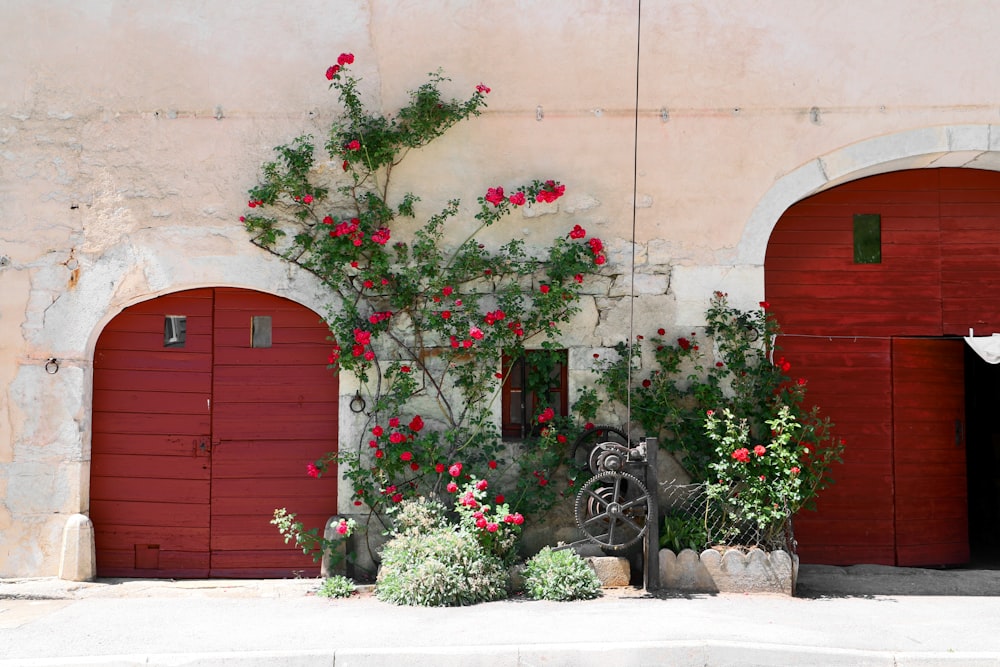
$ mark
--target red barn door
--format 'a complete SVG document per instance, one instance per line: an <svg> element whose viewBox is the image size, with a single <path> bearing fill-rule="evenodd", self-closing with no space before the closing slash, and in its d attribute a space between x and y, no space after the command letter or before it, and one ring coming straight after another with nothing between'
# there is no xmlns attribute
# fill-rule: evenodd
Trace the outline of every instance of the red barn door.
<svg viewBox="0 0 1000 667"><path fill-rule="evenodd" d="M960 340L911 339L895 338L892 343L893 425L893 452L896 549L896 564L902 566L930 566L968 563L969 555L965 437L964 342Z"/></svg>
<svg viewBox="0 0 1000 667"><path fill-rule="evenodd" d="M187 291L147 301L127 309L110 322L99 339L95 353L91 479L91 517L95 525L98 575L188 578L288 576L300 571L318 571L318 565L285 542L269 522L275 507L287 507L309 525L321 525L336 509L336 474L315 481L305 476L305 464L337 446L338 380L325 369L328 330L315 313L286 299L244 290L218 288Z"/></svg>

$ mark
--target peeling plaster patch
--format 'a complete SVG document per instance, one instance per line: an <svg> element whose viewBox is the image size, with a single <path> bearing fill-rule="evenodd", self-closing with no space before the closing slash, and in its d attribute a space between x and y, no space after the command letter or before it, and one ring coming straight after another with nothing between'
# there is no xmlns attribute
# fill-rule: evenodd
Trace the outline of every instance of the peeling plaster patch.
<svg viewBox="0 0 1000 667"><path fill-rule="evenodd" d="M11 413L13 460L18 464L29 462L47 465L63 461L79 461L82 456L82 436L79 421L84 418L84 371L80 368L64 362L58 373L49 375L40 364L22 365L10 385L9 402L12 409L16 409L17 414Z"/></svg>
<svg viewBox="0 0 1000 667"><path fill-rule="evenodd" d="M559 212L559 205L555 203L546 203L532 202L531 204L521 207L522 217L527 219L539 217L546 215L551 215Z"/></svg>
<svg viewBox="0 0 1000 667"><path fill-rule="evenodd" d="M646 274L638 273L633 276L629 274L622 274L617 276L609 292L609 296L650 295L656 295L665 294L669 287L669 274Z"/></svg>
<svg viewBox="0 0 1000 667"><path fill-rule="evenodd" d="M123 205L124 197L121 191L116 188L110 175L106 173L99 179L98 190L93 193L92 205L83 216L84 241L81 250L85 252L100 252L117 244L134 228L135 224L131 209Z"/></svg>
<svg viewBox="0 0 1000 667"><path fill-rule="evenodd" d="M61 544L62 532L67 518L60 515L19 517L17 522L4 532L4 544L6 548L6 558L2 562L4 572L30 573L32 577L56 576L58 572L58 556L57 551Z"/></svg>
<svg viewBox="0 0 1000 667"><path fill-rule="evenodd" d="M652 208L654 201L652 195L638 194L634 200L634 204L635 208L639 209ZM633 202L633 198L630 197L627 201L631 205Z"/></svg>
<svg viewBox="0 0 1000 667"><path fill-rule="evenodd" d="M563 211L568 214L586 211L594 209L600 206L601 202L593 196L587 195L571 195L563 198Z"/></svg>
<svg viewBox="0 0 1000 667"><path fill-rule="evenodd" d="M759 303L764 297L764 271L762 266L677 266L673 268L671 285L677 301L676 325L682 327L701 327L705 325L704 314L714 290L728 293L730 305L740 309L756 309Z"/></svg>
<svg viewBox="0 0 1000 667"><path fill-rule="evenodd" d="M648 261L651 265L664 268L669 271L669 266L672 262L675 254L672 242L661 239L652 239L646 244Z"/></svg>
<svg viewBox="0 0 1000 667"><path fill-rule="evenodd" d="M173 212L163 210L153 209L150 214L154 218L167 218L171 216Z"/></svg>
<svg viewBox="0 0 1000 667"><path fill-rule="evenodd" d="M599 315L594 298L582 297L579 303L580 311L572 317L571 321L565 326L559 340L561 345L568 348L575 347L589 347L595 342L594 333L599 321Z"/></svg>
<svg viewBox="0 0 1000 667"><path fill-rule="evenodd" d="M73 483L73 475L68 473L68 466L49 463L19 463L7 464L8 471L7 490L5 505L13 515L48 515L62 513L71 513L75 510L71 499L78 491L78 484Z"/></svg>
<svg viewBox="0 0 1000 667"><path fill-rule="evenodd" d="M647 257L646 245L638 243L634 245L634 253L632 241L626 239L622 239L615 238L605 240L604 254L606 255L608 261L606 266L619 267L628 267L633 266L633 260L635 267L641 267L647 264Z"/></svg>

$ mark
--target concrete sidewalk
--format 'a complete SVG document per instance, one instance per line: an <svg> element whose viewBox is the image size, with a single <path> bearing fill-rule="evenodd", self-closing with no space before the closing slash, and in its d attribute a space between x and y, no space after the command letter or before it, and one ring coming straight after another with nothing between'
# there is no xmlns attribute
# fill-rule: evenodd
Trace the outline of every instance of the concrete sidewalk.
<svg viewBox="0 0 1000 667"><path fill-rule="evenodd" d="M517 599L462 608L399 607L381 603L368 592L345 600L327 600L310 594L318 585L317 580L217 581L106 581L82 584L49 579L0 581L0 666L36 667L54 665L337 665L601 665L892 665L1000 665L1000 597L988 595L875 595L863 590L878 576L884 584L917 574L894 572L895 568L822 568L804 565L799 584L810 596L738 595L651 596L635 589L611 589L599 600L561 603ZM987 572L979 588L1000 574ZM853 592L838 591L848 583L854 583ZM963 581L977 578L965 572Z"/></svg>

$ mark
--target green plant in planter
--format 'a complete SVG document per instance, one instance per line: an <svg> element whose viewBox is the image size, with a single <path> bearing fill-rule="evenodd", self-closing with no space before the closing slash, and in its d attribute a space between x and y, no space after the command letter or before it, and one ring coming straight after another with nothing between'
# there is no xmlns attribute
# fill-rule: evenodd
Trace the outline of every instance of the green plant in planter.
<svg viewBox="0 0 1000 667"><path fill-rule="evenodd" d="M493 416L502 384L509 381L512 366L501 363L502 358L519 359L527 349L557 349L561 329L578 311L584 282L608 261L601 241L578 225L562 229L553 221L554 240L529 247L521 239L480 241L479 234L531 206L554 212L567 187L554 179L537 179L514 185L475 186L477 205L467 208L455 197L436 212L425 210L417 194L393 190L393 174L406 155L443 135L451 126L481 114L491 89L480 83L466 99L450 99L443 91L451 82L438 72L410 93L408 102L392 116L365 107L358 78L351 74L354 56L345 52L325 73L343 109L328 131L324 155L318 155L312 138L304 135L276 148L277 157L263 165L261 182L249 190L248 212L240 218L255 245L313 274L329 290L336 305L328 315L333 341L327 362L333 371L348 371L361 381L368 409L364 432L354 447L347 446L307 465L308 475L320 476L338 465L353 489L353 503L382 519L387 508L424 494L442 494L452 462L463 460L466 474L489 480L498 495L511 498L512 509L523 512L548 507L560 497L554 473L564 446L552 431L503 460L508 451ZM556 423L544 405L526 419ZM558 424L563 440L573 436L569 422ZM523 461L532 467L515 474ZM314 538L318 550L329 546ZM297 531L309 541L308 528Z"/></svg>
<svg viewBox="0 0 1000 667"><path fill-rule="evenodd" d="M745 422L749 439L766 439L770 430L769 424L785 407L801 426L799 436L813 445L810 449L811 464L803 468L804 487L808 490L805 507L814 495L831 483L830 466L840 460L843 444L831 434L833 425L819 414L819 407L806 408L807 382L804 378L791 379L791 363L779 355L774 342L780 331L779 323L768 312L769 304L762 302L758 310L744 311L731 306L725 293L713 292L707 312L704 340L695 331L669 342L662 327L653 336L639 338L632 347L623 342L616 345L617 357L596 364L597 381L610 399L623 402L631 396L632 416L647 433L658 434L663 447L679 454L682 465L695 482L712 482L715 478L714 464L719 460L714 441L705 436L706 412L728 410ZM628 362L642 357L644 349L652 354L654 364L645 372L631 374L633 385L628 386Z"/></svg>
<svg viewBox="0 0 1000 667"><path fill-rule="evenodd" d="M685 549L700 551L709 543L708 533L706 529L704 518L693 516L683 513L667 513L664 517L660 535L660 548L671 549L676 555Z"/></svg>
<svg viewBox="0 0 1000 667"><path fill-rule="evenodd" d="M530 597L540 600L566 601L597 598L601 595L601 582L591 567L573 549L564 549L554 550L547 547L527 561L523 570L524 590Z"/></svg>
<svg viewBox="0 0 1000 667"><path fill-rule="evenodd" d="M711 467L717 479L707 486L709 501L722 510L725 518L723 533L738 534L744 525L751 524L756 528L765 544L774 544L794 513L816 494L816 489L810 486L822 477L807 472L807 467L828 465L821 454L817 456L809 428L797 419L788 405L779 407L778 416L765 422L770 429L770 437L752 442L748 420L738 418L727 408L720 414L710 410L706 416L705 429L708 437L715 445L717 455ZM833 456L828 450L824 456Z"/></svg>

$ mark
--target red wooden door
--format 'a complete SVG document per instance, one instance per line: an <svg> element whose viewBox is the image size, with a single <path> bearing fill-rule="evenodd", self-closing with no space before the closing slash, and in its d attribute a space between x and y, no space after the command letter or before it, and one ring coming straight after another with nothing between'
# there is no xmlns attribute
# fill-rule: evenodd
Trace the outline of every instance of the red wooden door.
<svg viewBox="0 0 1000 667"><path fill-rule="evenodd" d="M329 332L314 312L295 303L256 292L220 288L216 290L212 430L211 549L212 577L284 577L296 571L319 572L311 558L288 546L270 523L275 508L286 507L308 526L322 526L336 511L336 474L332 470L318 480L306 477L305 464L336 448L338 392L336 377L324 366L330 351ZM271 339L268 347L251 346L251 324L259 317L270 318ZM256 336L266 338L266 323L257 322Z"/></svg>
<svg viewBox="0 0 1000 667"><path fill-rule="evenodd" d="M895 508L896 564L902 566L935 566L967 563L969 559L965 438L964 352L962 340L909 339L895 338L892 343L894 500Z"/></svg>
<svg viewBox="0 0 1000 667"><path fill-rule="evenodd" d="M337 447L337 379L325 369L328 331L315 313L293 302L260 293L224 288L194 290L157 298L131 307L110 322L100 337L95 354L90 516L95 524L98 576L146 576L182 578L287 576L300 571L319 571L314 562L283 541L269 521L275 508L284 506L315 526L336 512L336 475L313 481L305 476L305 463Z"/></svg>

